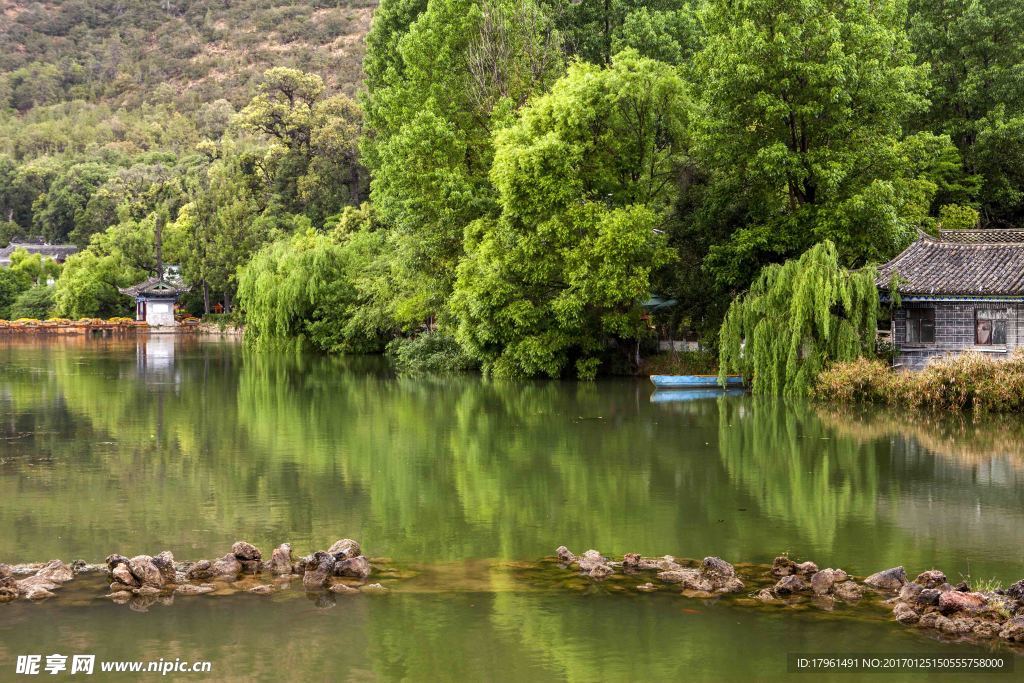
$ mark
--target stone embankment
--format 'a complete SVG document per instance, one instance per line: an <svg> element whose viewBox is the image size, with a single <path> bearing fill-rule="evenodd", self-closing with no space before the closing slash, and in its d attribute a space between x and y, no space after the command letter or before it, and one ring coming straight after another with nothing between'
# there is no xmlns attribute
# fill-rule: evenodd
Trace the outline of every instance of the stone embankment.
<svg viewBox="0 0 1024 683"><path fill-rule="evenodd" d="M0 604L21 598L36 601L54 597L57 590L80 575L107 575L110 591L104 596L117 603L126 603L144 598L157 602L179 595L227 595L242 592L265 595L287 589L293 581L300 581L306 592L328 592L338 594L383 593L389 590L378 583L367 583L374 567L362 553L360 543L351 539L341 539L325 550L295 559L290 544L284 543L273 550L269 559L264 560L262 552L254 545L245 541L235 542L228 553L216 559L178 562L169 550L153 555L138 555L130 558L116 553L108 556L103 564L88 564L81 560L69 565L58 559L44 564L10 565L0 564Z"/></svg>
<svg viewBox="0 0 1024 683"><path fill-rule="evenodd" d="M798 563L785 556L776 557L770 567L762 565L742 565L740 570L720 558L708 556L699 562L671 557L647 558L629 552L619 561L612 561L596 550L589 550L578 556L562 546L555 551L558 563L596 581L613 580L644 593L678 590L686 597L707 598L728 594L739 594L738 604L800 606L809 602L829 610L840 604L888 607L899 624L934 630L944 636L979 642L998 639L1011 643L1024 643L1024 579L1005 589L973 591L966 581L952 586L943 572L933 569L924 571L910 581L903 567L889 568L859 580L840 569L822 568L810 561Z"/></svg>

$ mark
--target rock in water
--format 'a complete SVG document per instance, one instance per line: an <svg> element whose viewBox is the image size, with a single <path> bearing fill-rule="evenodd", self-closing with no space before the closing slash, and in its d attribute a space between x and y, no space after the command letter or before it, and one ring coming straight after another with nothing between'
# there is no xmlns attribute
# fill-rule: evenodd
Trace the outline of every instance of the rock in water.
<svg viewBox="0 0 1024 683"><path fill-rule="evenodd" d="M922 572L914 579L914 583L930 589L938 587L947 582L947 578L945 574L938 570L933 569Z"/></svg>
<svg viewBox="0 0 1024 683"><path fill-rule="evenodd" d="M361 552L360 544L356 541L351 539L342 539L335 542L326 552L335 557L336 561L346 560L352 558L360 556Z"/></svg>
<svg viewBox="0 0 1024 683"><path fill-rule="evenodd" d="M1023 579L1016 582L1006 589L1006 595L1019 602L1024 603L1024 579Z"/></svg>
<svg viewBox="0 0 1024 683"><path fill-rule="evenodd" d="M314 554L307 566L306 570L303 576L303 585L308 590L317 590L323 588L329 576L333 573L335 565L335 560L333 556L321 551Z"/></svg>
<svg viewBox="0 0 1024 683"><path fill-rule="evenodd" d="M261 551L252 544L245 541L239 541L232 544L231 552L239 561L258 561L262 559Z"/></svg>
<svg viewBox="0 0 1024 683"><path fill-rule="evenodd" d="M36 572L36 576L41 577L59 584L71 581L74 577L74 573L70 566L67 565L62 561L58 559L51 561Z"/></svg>
<svg viewBox="0 0 1024 683"><path fill-rule="evenodd" d="M205 580L213 577L212 563L208 560L201 560L192 564L185 573L188 580Z"/></svg>
<svg viewBox="0 0 1024 683"><path fill-rule="evenodd" d="M122 555L116 554L112 554L107 557L105 561L109 570L112 571L118 565L123 565L127 566L129 562L128 558Z"/></svg>
<svg viewBox="0 0 1024 683"><path fill-rule="evenodd" d="M13 600L17 598L20 592L16 581L12 575L8 574L4 576L0 576L0 602L5 602Z"/></svg>
<svg viewBox="0 0 1024 683"><path fill-rule="evenodd" d="M811 588L816 595L825 595L830 592L835 581L835 573L830 567L813 574L810 581Z"/></svg>
<svg viewBox="0 0 1024 683"><path fill-rule="evenodd" d="M735 577L735 569L731 564L717 557L705 557L702 562L701 573L708 578L721 580Z"/></svg>
<svg viewBox="0 0 1024 683"><path fill-rule="evenodd" d="M145 555L139 555L130 559L128 563L128 567L132 575L138 580L141 585L162 588L164 584L164 578L157 566L153 562L153 557Z"/></svg>
<svg viewBox="0 0 1024 683"><path fill-rule="evenodd" d="M771 572L775 577L781 577L797 573L797 564L792 560L785 556L778 556L773 561Z"/></svg>
<svg viewBox="0 0 1024 683"><path fill-rule="evenodd" d="M983 608L987 602L985 596L979 593L967 593L956 591L948 591L940 594L938 604L940 611L946 614L951 614L957 612L975 612Z"/></svg>
<svg viewBox="0 0 1024 683"><path fill-rule="evenodd" d="M363 556L359 556L338 562L334 566L334 573L338 576L343 576L364 579L368 577L371 573L371 566L368 560Z"/></svg>
<svg viewBox="0 0 1024 683"><path fill-rule="evenodd" d="M345 594L354 595L359 593L358 590L345 584L341 583L337 583L329 586L329 590L334 593L341 594Z"/></svg>
<svg viewBox="0 0 1024 683"><path fill-rule="evenodd" d="M999 633L999 638L1013 642L1024 642L1024 616L1015 616L1005 623Z"/></svg>
<svg viewBox="0 0 1024 683"><path fill-rule="evenodd" d="M152 558L152 562L158 569L163 578L165 583L174 583L176 578L175 563L173 555L170 551L164 550L156 556Z"/></svg>
<svg viewBox="0 0 1024 683"><path fill-rule="evenodd" d="M866 578L863 582L867 585L876 588L895 591L900 589L907 581L907 577L903 567L899 566L878 572Z"/></svg>
<svg viewBox="0 0 1024 683"><path fill-rule="evenodd" d="M0 563L0 579L11 577L13 573L10 566L4 563Z"/></svg>
<svg viewBox="0 0 1024 683"><path fill-rule="evenodd" d="M284 543L273 550L271 558L268 567L271 572L276 575L282 575L291 574L293 564L291 554L291 544Z"/></svg>
<svg viewBox="0 0 1024 683"><path fill-rule="evenodd" d="M274 592L274 587L268 584L259 584L248 589L248 593L259 594L270 594Z"/></svg>
<svg viewBox="0 0 1024 683"><path fill-rule="evenodd" d="M806 575L812 575L818 571L818 567L815 562L810 561L806 561L799 564L796 567L798 573Z"/></svg>
<svg viewBox="0 0 1024 683"><path fill-rule="evenodd" d="M806 591L807 589L807 584L799 575L785 575L777 582L773 588L773 592L777 595L788 595Z"/></svg>
<svg viewBox="0 0 1024 683"><path fill-rule="evenodd" d="M902 624L913 624L918 622L921 616L909 605L900 601L894 608L894 615L897 621Z"/></svg>
<svg viewBox="0 0 1024 683"><path fill-rule="evenodd" d="M833 595L838 598L845 601L852 601L859 600L862 596L862 589L855 581L848 580L841 583L834 584L832 590Z"/></svg>
<svg viewBox="0 0 1024 683"><path fill-rule="evenodd" d="M566 546L559 546L556 550L556 555L559 561L563 563L568 564L575 562L577 558Z"/></svg>
<svg viewBox="0 0 1024 683"><path fill-rule="evenodd" d="M585 572L588 572L598 565L607 563L607 558L603 557L597 550L591 549L585 552L582 556L577 558L577 562L581 570Z"/></svg>
<svg viewBox="0 0 1024 683"><path fill-rule="evenodd" d="M614 569L609 565L603 563L592 568L588 573L591 578L600 579L606 578L614 573Z"/></svg>
<svg viewBox="0 0 1024 683"><path fill-rule="evenodd" d="M127 564L117 564L111 573L111 575L114 581L127 587L137 587L139 583L129 570Z"/></svg>
<svg viewBox="0 0 1024 683"><path fill-rule="evenodd" d="M242 564L231 552L214 561L210 568L212 575L226 577L235 577L242 572Z"/></svg>
<svg viewBox="0 0 1024 683"><path fill-rule="evenodd" d="M212 592L216 590L214 586L208 585L180 584L175 589L175 593L183 595L194 595L208 593Z"/></svg>
<svg viewBox="0 0 1024 683"><path fill-rule="evenodd" d="M360 592L371 594L384 594L390 591L389 589L378 583L370 584L360 587Z"/></svg>

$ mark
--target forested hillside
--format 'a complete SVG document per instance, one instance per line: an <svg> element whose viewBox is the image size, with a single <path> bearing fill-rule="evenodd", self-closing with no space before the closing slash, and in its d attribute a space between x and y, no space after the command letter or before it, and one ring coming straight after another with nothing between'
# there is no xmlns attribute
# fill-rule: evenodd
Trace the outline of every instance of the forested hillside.
<svg viewBox="0 0 1024 683"><path fill-rule="evenodd" d="M148 182L143 169L182 163L203 140L219 140L234 115L252 98L267 68L294 67L322 77L326 93L354 94L362 79L361 60L375 0L241 0L229 2L180 0L29 2L2 0L0 8L0 244L16 234L41 236L53 241L71 239L84 245L91 233L106 228L110 215L90 216L81 212L96 193L110 193L126 171L136 166L135 184ZM47 196L55 181L54 196Z"/></svg>
<svg viewBox="0 0 1024 683"><path fill-rule="evenodd" d="M1024 208L1024 5L1007 0L381 0L365 38L371 7L347 2L6 2L0 66L0 237L35 235L88 247L67 262L50 296L57 316L109 315L125 309L116 288L155 271L155 239L193 285L192 311L207 311L213 299L240 308L253 345L305 343L334 352L391 350L404 365L426 368L480 368L497 375L592 375L633 365L654 324L675 334L694 329L713 345L728 304L769 265L797 257L821 242L840 268L881 262L899 252L921 229L1020 225ZM653 294L675 303L650 312L641 305Z"/></svg>

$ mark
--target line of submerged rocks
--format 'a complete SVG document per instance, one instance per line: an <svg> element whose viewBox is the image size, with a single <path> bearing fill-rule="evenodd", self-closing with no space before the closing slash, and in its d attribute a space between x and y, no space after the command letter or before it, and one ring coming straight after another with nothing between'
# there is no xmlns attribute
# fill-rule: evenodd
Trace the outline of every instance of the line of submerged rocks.
<svg viewBox="0 0 1024 683"><path fill-rule="evenodd" d="M596 580L602 580L618 575L636 579L653 572L659 584L648 581L634 585L637 592L655 592L671 586L682 589L682 594L688 597L706 598L726 594L748 593L754 600L764 603L790 604L809 597L831 606L834 602L857 603L869 593L883 599L899 623L937 631L943 634L973 640L1001 639L1013 643L1024 643L1024 579L1007 588L990 591L973 591L965 581L953 586L942 571L934 569L924 571L911 581L902 566L883 570L858 581L841 569L819 569L816 563L809 561L799 563L785 556L777 556L766 572L763 565L749 568L749 575L741 577L732 564L718 557L706 557L698 563L672 557L648 558L636 553L626 553L621 561L612 561L594 549L577 556L563 545L555 551L558 562Z"/></svg>
<svg viewBox="0 0 1024 683"><path fill-rule="evenodd" d="M275 548L266 561L257 546L245 541L235 542L227 554L214 560L177 562L170 551L163 551L156 555L138 555L130 558L116 553L108 556L103 564L88 564L80 560L69 565L58 559L44 564L14 565L0 564L0 603L17 599L40 600L55 596L53 592L79 575L106 572L110 581L108 598L121 604L139 596L197 595L222 591L225 585L254 594L270 594L286 587L292 580L300 579L306 592L328 591L339 594L380 593L388 591L380 583L366 584L373 568L369 560L362 554L360 544L353 539L340 539L327 549L294 560L291 545L284 543Z"/></svg>

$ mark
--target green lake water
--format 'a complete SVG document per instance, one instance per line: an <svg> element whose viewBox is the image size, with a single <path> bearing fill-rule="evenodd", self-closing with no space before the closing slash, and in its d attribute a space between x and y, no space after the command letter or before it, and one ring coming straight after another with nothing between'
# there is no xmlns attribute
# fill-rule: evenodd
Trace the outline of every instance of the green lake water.
<svg viewBox="0 0 1024 683"><path fill-rule="evenodd" d="M255 355L231 343L157 336L125 341L0 341L0 561L11 563L173 551L178 560L222 556L236 539L247 539L265 550L288 540L299 556L346 536L360 540L367 555L402 572L389 595L318 602L295 590L271 596L191 597L141 612L106 602L98 585L39 604L0 604L0 681L12 678L17 654L94 653L101 659L210 659L216 680L775 680L785 678L787 652L975 654L981 648L941 641L891 622L883 610L845 616L814 609L797 612L691 600L669 594L639 595L572 590L524 578L519 568L552 555L556 546L696 558L714 554L734 562L768 562L782 552L861 575L902 563L910 574L935 566L950 575L1011 582L1024 576L1024 427L1018 419L971 420L817 408L736 397L654 403L649 382L627 379L592 382L496 382L475 377L398 378L379 360Z"/></svg>

